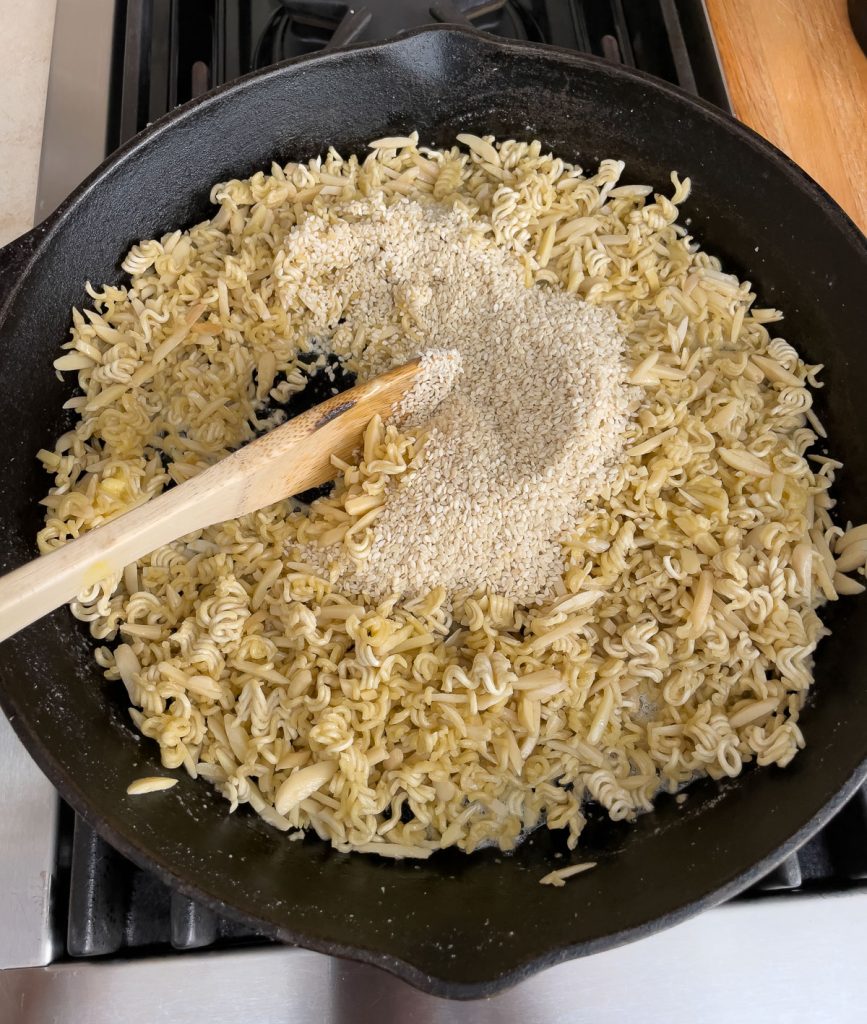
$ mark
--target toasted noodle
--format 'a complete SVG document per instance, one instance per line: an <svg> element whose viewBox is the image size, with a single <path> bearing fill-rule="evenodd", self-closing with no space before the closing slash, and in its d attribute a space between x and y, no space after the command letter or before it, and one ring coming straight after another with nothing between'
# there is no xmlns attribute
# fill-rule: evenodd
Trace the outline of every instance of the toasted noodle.
<svg viewBox="0 0 867 1024"><path fill-rule="evenodd" d="M555 870L547 874L540 879L540 884L549 885L556 887L563 887L568 879L596 867L596 862L586 862Z"/></svg>
<svg viewBox="0 0 867 1024"><path fill-rule="evenodd" d="M564 829L573 848L584 825L583 802L594 799L617 821L649 809L659 789L675 792L697 776L737 776L745 763L786 766L804 744L798 718L812 680L812 654L824 631L816 610L824 600L863 589L844 573L867 562L864 526L845 533L831 521L834 460L805 458L822 428L811 407L817 373L774 331L780 312L755 306L755 294L694 243L676 218L691 186L672 173L670 198L647 186L617 185L625 166L609 159L590 175L531 144L461 134L465 148L420 150L415 134L378 140L361 158L336 154L213 186L214 219L133 246L124 264L128 283L89 289L94 308L73 312L73 330L56 367L74 375L82 393L66 402L79 421L39 458L54 478L39 546L45 552L204 469L286 417L285 404L334 355L361 379L423 351L429 373L396 422L373 421L330 495L305 508L288 501L173 542L80 595L71 607L100 643L96 660L129 694L133 722L160 747L164 767L203 776L235 807L244 802L293 840L310 828L340 849L420 858L443 846L512 848L530 828ZM131 794L168 787L174 778L134 781ZM573 865L541 880L557 886L589 865Z"/></svg>

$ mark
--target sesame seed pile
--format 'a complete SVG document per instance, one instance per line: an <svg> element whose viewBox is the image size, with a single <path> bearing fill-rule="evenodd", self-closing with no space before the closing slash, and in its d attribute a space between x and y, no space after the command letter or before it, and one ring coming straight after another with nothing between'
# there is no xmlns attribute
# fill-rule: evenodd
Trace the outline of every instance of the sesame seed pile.
<svg viewBox="0 0 867 1024"><path fill-rule="evenodd" d="M526 286L524 266L515 254L493 244L470 221L469 211L406 198L387 204L380 195L331 207L327 214L312 214L286 238L284 263L274 270L285 306L301 303L309 309L312 340L341 357L363 380L428 350L454 350L464 370L425 426L428 436L420 464L390 487L363 563L335 550L320 556L335 561L343 589L379 599L392 594L411 599L440 586L448 593L491 591L529 606L551 597L564 570L561 540L588 499L604 491L622 457L629 402L622 334L613 313L557 288Z"/></svg>
<svg viewBox="0 0 867 1024"><path fill-rule="evenodd" d="M463 368L461 353L454 350L429 349L421 354L419 369L413 384L393 410L392 419L398 427L409 428L415 425L429 423L440 405L454 388Z"/></svg>

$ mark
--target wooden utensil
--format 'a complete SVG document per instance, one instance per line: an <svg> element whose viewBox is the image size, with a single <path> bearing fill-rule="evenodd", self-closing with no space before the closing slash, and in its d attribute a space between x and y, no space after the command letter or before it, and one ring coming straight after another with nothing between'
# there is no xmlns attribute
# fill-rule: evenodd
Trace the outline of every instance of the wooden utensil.
<svg viewBox="0 0 867 1024"><path fill-rule="evenodd" d="M333 454L345 460L360 444L364 428L375 414L386 418L415 381L419 366L418 358L328 400L257 439L190 480L163 493L140 506L0 578L0 640L5 639L98 582L120 572L131 562L186 534L255 511L334 478Z"/></svg>

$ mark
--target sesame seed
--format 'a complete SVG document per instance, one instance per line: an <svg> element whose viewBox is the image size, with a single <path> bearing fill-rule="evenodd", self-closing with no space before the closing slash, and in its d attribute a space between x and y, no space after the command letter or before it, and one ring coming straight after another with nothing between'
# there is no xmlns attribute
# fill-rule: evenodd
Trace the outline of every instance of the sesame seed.
<svg viewBox="0 0 867 1024"><path fill-rule="evenodd" d="M426 370L397 413L401 429L425 428L429 435L420 462L399 481L388 483L385 505L373 528L373 542L362 564L337 550L319 554L320 564L338 564L341 583L350 591L380 599L391 593L412 599L440 585L448 592L491 590L528 605L548 599L564 570L562 540L588 499L602 492L623 456L622 434L628 418L629 392L623 355L624 337L613 312L558 289L526 286L523 264L513 252L500 248L474 228L465 210L405 198L391 203L379 196L334 205L327 213L309 215L288 240L281 298L288 305L301 299L311 312L316 344L342 358L362 381L420 354L427 354ZM347 345L361 330L368 341L360 351Z"/></svg>

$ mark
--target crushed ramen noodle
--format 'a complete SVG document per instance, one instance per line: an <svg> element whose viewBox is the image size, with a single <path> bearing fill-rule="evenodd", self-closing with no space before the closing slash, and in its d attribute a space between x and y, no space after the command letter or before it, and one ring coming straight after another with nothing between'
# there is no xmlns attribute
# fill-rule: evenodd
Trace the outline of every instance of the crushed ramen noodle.
<svg viewBox="0 0 867 1024"><path fill-rule="evenodd" d="M54 478L39 548L50 550L199 472L286 417L282 406L332 354L362 378L428 348L456 349L465 365L455 395L500 372L491 311L468 302L469 336L455 340L437 290L451 288L455 302L485 297L466 277L402 278L400 244L375 266L385 285L368 304L353 289L358 263L314 246L332 235L363 247L373 237L346 225L418 218L451 239L454 259L488 259L513 281L501 332L504 347L514 323L524 324L504 370L526 384L507 396L522 454L503 456L479 417L478 475L451 473L472 445L473 410L464 408L459 448L449 449L448 398L426 423L370 423L356 460L341 465L333 492L308 507L289 502L185 536L78 596L71 610L89 624L106 677L127 689L135 726L160 745L163 765L211 782L234 808L246 803L280 831L312 830L339 849L415 858L452 845L468 851L493 842L506 851L537 824L564 831L571 849L582 831L585 800L597 801L616 820L629 819L698 776L736 776L747 763L786 766L804 744L798 718L812 680L812 653L823 634L818 605L865 588L851 574L867 561L867 530L834 526L829 489L840 463L807 452L823 431L811 408L817 373L774 329L782 313L755 305L750 283L726 273L676 222L690 185L673 174L670 198L642 185L620 185L623 163L606 159L592 175L543 151L539 144L462 135L449 151L420 148L416 134L373 142L366 157L329 155L213 187L214 219L134 246L124 263L128 283L89 290L93 307L78 311L57 370L76 372L80 392L67 403L79 420L41 459ZM564 488L519 459L544 447L534 382L536 307L574 317L574 334L553 338L574 398L547 426L571 446L575 428L595 422L592 444L572 452L595 476L585 487L560 465L551 471ZM548 519L545 577L525 573L515 594L476 557L472 532L502 530L484 490L495 485L522 514L519 492ZM467 505L467 574L451 573L462 548L438 549L437 516L452 514L452 501ZM588 331L601 339L592 382L576 372L588 349ZM436 585L401 570L419 555ZM449 327L448 342L425 333L424 323ZM401 503L415 496L416 535ZM147 778L132 785L139 793L167 783ZM388 537L401 537L400 558L388 553Z"/></svg>

